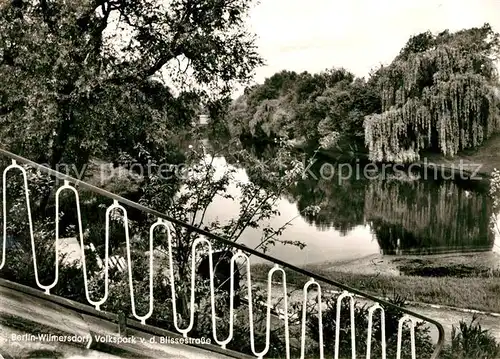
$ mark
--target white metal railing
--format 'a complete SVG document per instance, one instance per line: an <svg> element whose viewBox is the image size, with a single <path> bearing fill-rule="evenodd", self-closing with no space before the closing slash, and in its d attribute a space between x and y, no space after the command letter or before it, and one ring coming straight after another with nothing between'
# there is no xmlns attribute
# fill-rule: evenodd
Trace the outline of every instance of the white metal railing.
<svg viewBox="0 0 500 359"><path fill-rule="evenodd" d="M336 324L335 343L335 359L339 359L340 341L340 335L341 305L344 298L350 298L350 313L351 335L351 345L352 359L355 359L356 355L356 344L355 321L355 306L354 299L353 295L346 291L340 295L337 299L336 316L336 320L337 326Z"/></svg>
<svg viewBox="0 0 500 359"><path fill-rule="evenodd" d="M313 277L311 280L306 283L303 288L303 305L301 327L301 359L305 359L306 337L306 326L307 314L308 292L308 288L312 285L316 285L318 289L318 303L320 304L318 307L318 327L320 328L319 333L319 354L321 359L325 358L324 357L324 351L323 330L320 330L323 328L322 321L323 318L322 313L322 304L321 288L320 284L315 281Z"/></svg>
<svg viewBox="0 0 500 359"><path fill-rule="evenodd" d="M284 323L286 352L286 358L291 358L289 320L293 319L288 307L286 274L282 267L287 267L312 278L303 286L303 304L301 323L300 352L301 358L305 358L307 310L309 287L316 286L318 297L319 358L325 358L323 331L323 313L322 288L318 280L345 290L337 299L336 323L334 357L339 358L341 307L343 299L348 299L350 304L351 342L352 358L356 358L356 347L363 343L356 343L356 332L354 306L354 294L362 296L376 303L368 309L368 335L366 343L366 358L371 358L373 318L375 311L381 312L381 332L382 358L386 359L385 316L384 306L396 307L382 300L293 266L278 260L183 223L123 198L34 163L0 149L0 152L12 158L12 163L3 172L3 242L0 269L6 264L7 212L6 192L7 186L7 173L12 170L19 170L22 174L30 233L35 277L37 286L48 294L59 281L59 196L65 190L73 192L75 196L83 275L87 301L99 311L108 298L109 290L109 244L111 211L118 210L122 213L126 244L128 280L133 317L143 324L151 317L154 307L153 285L154 239L155 228L163 227L167 234L168 244L169 275L171 290L173 318L173 326L186 338L194 326L196 273L196 255L198 245L206 245L209 261L210 298L213 336L216 343L225 349L234 337L234 309L235 267L237 258L244 259L246 264L248 307L251 349L255 357L264 359L270 348L271 313L272 303L272 280L274 272L280 272L282 276L283 296L283 308L280 312ZM45 285L40 282L38 272L31 209L26 170L15 161L20 161L64 180L64 184L56 191L56 228L55 249L56 253L55 278L51 284ZM80 203L78 191L71 182L114 200L112 205L107 208L105 226L104 295L100 300L94 301L90 297L86 263L85 250ZM131 247L127 211L120 203L131 206L157 216L158 220L149 228L149 311L142 316L136 312L135 294L132 273ZM202 237L195 240L192 247L191 264L191 286L189 308L190 312L188 326L179 328L176 298L177 298L172 251L172 238L170 228L172 224L179 224L198 232ZM215 299L213 253L212 244L209 239L216 239L239 249L230 260L230 278L229 331L226 339L220 339L217 334ZM276 263L268 272L266 315L265 345L261 352L256 351L253 301L252 296L251 261L244 251ZM440 335L436 349L431 358L436 358L443 344L443 330L441 325L433 320L399 307L406 315L399 321L397 341L397 358L401 359L402 345L402 335L406 322L410 322L411 349L412 359L416 359L415 342L415 324L417 319L424 320L436 326Z"/></svg>

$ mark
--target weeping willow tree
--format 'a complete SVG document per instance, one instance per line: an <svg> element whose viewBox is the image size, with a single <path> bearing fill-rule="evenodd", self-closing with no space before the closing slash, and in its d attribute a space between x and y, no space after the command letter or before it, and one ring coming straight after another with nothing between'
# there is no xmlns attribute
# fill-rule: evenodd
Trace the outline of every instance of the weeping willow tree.
<svg viewBox="0 0 500 359"><path fill-rule="evenodd" d="M478 147L486 139L499 129L500 120L499 111L499 87L498 76L495 64L499 46L499 35L493 31L487 23L481 28L475 28L451 34L446 31L436 36L426 33L412 37L400 54L388 67L382 67L376 74L382 101L382 113L365 116L365 142L368 148L370 159L374 161L406 162L418 159L421 150L432 150L447 156L454 156L459 150Z"/></svg>
<svg viewBox="0 0 500 359"><path fill-rule="evenodd" d="M383 251L389 253L396 248L397 240L400 240L400 249L404 252L449 252L469 250L491 250L494 239L489 220L491 215L491 202L486 194L468 191L451 182L444 182L439 184L420 181L407 182L393 181L371 181L367 188L365 200L365 215Z"/></svg>

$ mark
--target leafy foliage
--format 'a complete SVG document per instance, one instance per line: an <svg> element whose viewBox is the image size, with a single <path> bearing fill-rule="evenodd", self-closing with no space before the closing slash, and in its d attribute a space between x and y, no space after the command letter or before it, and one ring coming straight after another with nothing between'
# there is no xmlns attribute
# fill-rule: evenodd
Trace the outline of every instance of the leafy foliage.
<svg viewBox="0 0 500 359"><path fill-rule="evenodd" d="M263 84L250 87L232 105L226 121L230 135L271 141L276 137L288 138L297 146L311 145L332 152L368 152L370 161L406 162L418 159L422 149L453 156L461 150L478 147L500 128L500 90L495 62L498 57L500 41L498 34L493 31L490 25L486 24L480 28L465 29L454 33L446 31L436 35L427 32L413 36L390 65L381 67L371 73L368 80L356 78L345 69L334 69L315 74L282 71L265 80Z"/></svg>
<svg viewBox="0 0 500 359"><path fill-rule="evenodd" d="M405 162L418 159L420 150L429 149L451 156L466 148L475 148L499 129L500 119L498 89L498 78L494 60L498 54L500 41L498 33L494 33L488 24L483 27L465 30L452 34L444 32L436 36L426 33L411 38L400 54L389 66L381 68L378 72L378 83L382 104L382 113L367 116L365 122L365 142L368 147L371 160Z"/></svg>
<svg viewBox="0 0 500 359"><path fill-rule="evenodd" d="M11 1L0 8L0 75L4 83L0 95L0 116L2 144L12 151L53 167L62 161L82 165L95 156L109 158L121 150L133 152L137 144L144 146L151 152L165 152L168 139L179 125L189 125L201 102L226 96L234 84L247 81L261 61L255 50L252 37L245 29L243 22L252 2L248 0L187 1L177 0L165 4L159 1L91 0L70 1L56 0L38 1ZM175 96L164 80L183 87L180 96ZM128 33L128 38L119 38L122 33Z"/></svg>
<svg viewBox="0 0 500 359"><path fill-rule="evenodd" d="M494 359L500 357L500 345L489 331L482 328L475 315L469 323L461 320L458 326L453 326L451 337L451 344L444 352L443 358L448 359L482 358L487 359Z"/></svg>
<svg viewBox="0 0 500 359"><path fill-rule="evenodd" d="M309 143L315 146L319 144L328 149L335 147L339 142L362 141L363 134L361 130L364 116L378 110L380 103L371 82L366 82L362 79L355 79L353 74L344 69L332 69L318 74L312 75L306 72L299 74L288 71L282 71L265 80L264 84L255 86L246 90L244 95L237 99L231 107L227 121L230 134L234 136L249 136L256 138L272 140L277 137Z"/></svg>

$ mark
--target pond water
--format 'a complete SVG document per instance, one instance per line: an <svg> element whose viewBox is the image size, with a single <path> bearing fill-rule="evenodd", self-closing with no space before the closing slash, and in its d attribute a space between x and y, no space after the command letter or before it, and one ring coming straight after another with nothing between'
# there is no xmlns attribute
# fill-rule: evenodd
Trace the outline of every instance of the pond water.
<svg viewBox="0 0 500 359"><path fill-rule="evenodd" d="M280 215L270 220L270 224L276 228L291 220L290 224L281 237L289 241L300 241L306 244L304 250L294 246L278 244L270 248L270 254L280 259L296 265L317 264L325 262L337 262L354 260L375 254L396 255L419 255L453 253L466 253L482 251L499 251L500 241L491 226L492 213L490 200L485 188L470 182L458 183L449 180L419 179L410 173L401 177L387 172L383 176L351 177L337 175L330 178L321 178L319 172L328 159L320 158L311 169L312 175L299 181L277 204ZM240 211L239 202L218 197L208 208L206 218L223 222L235 217ZM240 239L242 243L253 248L259 244L261 233L258 229L247 228ZM234 178L238 181L249 181L245 167L238 167ZM221 171L230 165L223 156L214 159L215 166ZM315 215L305 214L304 209L312 205L318 205L321 210ZM227 190L234 196L239 196L238 189L234 184Z"/></svg>

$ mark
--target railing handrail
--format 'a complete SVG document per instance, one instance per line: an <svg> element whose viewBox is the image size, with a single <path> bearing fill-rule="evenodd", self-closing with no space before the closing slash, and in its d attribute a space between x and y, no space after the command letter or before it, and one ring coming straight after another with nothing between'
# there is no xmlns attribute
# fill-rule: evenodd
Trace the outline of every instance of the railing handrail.
<svg viewBox="0 0 500 359"><path fill-rule="evenodd" d="M150 214L167 221L181 226L208 238L218 241L232 247L251 254L288 269L292 270L312 279L334 286L350 293L358 295L373 301L382 305L386 308L391 308L414 317L435 325L438 331L438 340L430 359L437 359L444 345L445 335L444 328L438 321L407 309L396 305L372 295L333 280L314 273L248 247L197 227L135 202L95 186L88 183L39 164L23 157L0 148L0 153L11 159L23 164L28 165L42 172L53 176L61 180L67 181L88 190L133 208Z"/></svg>

